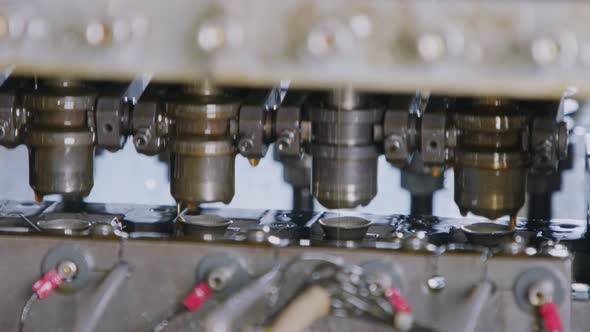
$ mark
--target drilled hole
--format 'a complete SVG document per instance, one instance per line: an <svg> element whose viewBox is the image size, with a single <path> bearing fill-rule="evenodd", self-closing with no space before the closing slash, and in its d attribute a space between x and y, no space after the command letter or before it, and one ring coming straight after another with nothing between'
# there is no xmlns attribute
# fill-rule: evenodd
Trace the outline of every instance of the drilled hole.
<svg viewBox="0 0 590 332"><path fill-rule="evenodd" d="M104 125L104 129L106 132L110 132L109 133L113 131L113 128L111 124L106 124Z"/></svg>
<svg viewBox="0 0 590 332"><path fill-rule="evenodd" d="M433 150L436 149L437 149L438 145L436 141L430 141L429 146L429 148Z"/></svg>

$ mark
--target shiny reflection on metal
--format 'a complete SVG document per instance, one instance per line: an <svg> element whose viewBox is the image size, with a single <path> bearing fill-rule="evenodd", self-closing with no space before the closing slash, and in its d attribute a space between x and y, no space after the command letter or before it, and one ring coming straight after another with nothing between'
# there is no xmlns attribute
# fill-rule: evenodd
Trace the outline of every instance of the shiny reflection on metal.
<svg viewBox="0 0 590 332"><path fill-rule="evenodd" d="M333 240L362 240L366 233L371 223L370 221L359 217L347 216L343 217L320 218L319 223L321 225L326 237Z"/></svg>
<svg viewBox="0 0 590 332"><path fill-rule="evenodd" d="M38 231L42 230L30 220L22 213L16 213L12 212L10 213L9 213L5 216L14 216L19 217L23 219L31 226L36 230Z"/></svg>
<svg viewBox="0 0 590 332"><path fill-rule="evenodd" d="M26 233L31 231L30 228L22 227L0 227L0 233L5 233L3 232L10 233Z"/></svg>
<svg viewBox="0 0 590 332"><path fill-rule="evenodd" d="M164 239L170 237L166 234L157 232L133 232L128 234L128 238L133 239L139 239L143 238L150 239Z"/></svg>
<svg viewBox="0 0 590 332"><path fill-rule="evenodd" d="M206 235L219 236L223 236L227 228L232 224L232 220L227 219L219 216L211 215L184 215L179 217L178 221L182 227L184 235L202 237Z"/></svg>
<svg viewBox="0 0 590 332"><path fill-rule="evenodd" d="M136 77L128 86L126 90L123 95L123 100L126 102L130 102L135 105L149 84L153 75L154 74L141 74Z"/></svg>
<svg viewBox="0 0 590 332"><path fill-rule="evenodd" d="M2 86L5 81L9 78L15 68L15 65L10 65L10 66L3 68L0 72L0 86Z"/></svg>
<svg viewBox="0 0 590 332"><path fill-rule="evenodd" d="M107 236L114 235L115 233L115 229L112 225L105 223L94 223L90 228L90 232L92 235Z"/></svg>
<svg viewBox="0 0 590 332"><path fill-rule="evenodd" d="M514 233L514 229L512 229L507 225L489 222L482 222L463 226L461 227L470 243L485 246L496 246L510 239L510 238Z"/></svg>
<svg viewBox="0 0 590 332"><path fill-rule="evenodd" d="M430 291L437 292L443 290L446 286L446 281L445 277L439 275L435 275L433 276L427 280L427 286Z"/></svg>
<svg viewBox="0 0 590 332"><path fill-rule="evenodd" d="M89 229L91 225L90 222L78 219L61 218L58 219L41 220L37 222L37 226L43 231L58 233L62 233L67 235L80 234Z"/></svg>

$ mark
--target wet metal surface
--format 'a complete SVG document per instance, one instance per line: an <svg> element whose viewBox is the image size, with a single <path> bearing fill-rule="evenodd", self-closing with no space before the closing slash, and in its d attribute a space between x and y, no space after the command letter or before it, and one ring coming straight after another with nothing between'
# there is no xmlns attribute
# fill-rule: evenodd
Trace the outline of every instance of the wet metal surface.
<svg viewBox="0 0 590 332"><path fill-rule="evenodd" d="M140 237L144 234L158 234L162 237L174 235L176 215L174 206L118 204L43 202L39 204L30 202L0 201L0 232L25 232L36 231L34 226L41 221L60 219L77 219L91 223L116 221L130 237ZM244 232L253 227L267 226L272 235L292 240L309 239L316 241L326 240L324 232L318 221L322 218L326 219L343 216L333 212L319 212L280 210L255 210L204 208L201 214L221 217L230 221L225 233L226 238ZM461 228L477 223L488 223L488 220L481 218L442 218L426 216L356 214L350 215L368 220L370 224L362 242L388 241L396 237L408 237L423 232L429 242L438 245L450 243L467 243L470 239ZM518 219L516 234L526 239L550 240L563 242L575 248L585 246L586 221L560 219L546 221ZM508 219L496 221L497 225L508 225Z"/></svg>

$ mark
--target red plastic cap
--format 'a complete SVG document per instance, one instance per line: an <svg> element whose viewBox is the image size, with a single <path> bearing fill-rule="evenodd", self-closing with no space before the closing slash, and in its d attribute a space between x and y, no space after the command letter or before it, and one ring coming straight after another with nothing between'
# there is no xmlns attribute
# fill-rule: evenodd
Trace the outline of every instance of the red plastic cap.
<svg viewBox="0 0 590 332"><path fill-rule="evenodd" d="M34 283L32 287L33 291L38 295L40 299L46 298L52 291L58 287L64 282L64 279L54 268L43 275L43 277Z"/></svg>
<svg viewBox="0 0 590 332"><path fill-rule="evenodd" d="M400 289L392 287L385 290L384 294L387 299L390 303L396 312L412 312L412 308L402 295Z"/></svg>
<svg viewBox="0 0 590 332"><path fill-rule="evenodd" d="M201 282L183 299L183 304L190 312L195 311L199 309L207 300L211 296L213 292L206 282Z"/></svg>
<svg viewBox="0 0 590 332"><path fill-rule="evenodd" d="M551 332L559 332L563 331L562 325L560 317L559 312L555 303L553 302L549 302L544 304L539 307L539 312L543 322L546 331Z"/></svg>

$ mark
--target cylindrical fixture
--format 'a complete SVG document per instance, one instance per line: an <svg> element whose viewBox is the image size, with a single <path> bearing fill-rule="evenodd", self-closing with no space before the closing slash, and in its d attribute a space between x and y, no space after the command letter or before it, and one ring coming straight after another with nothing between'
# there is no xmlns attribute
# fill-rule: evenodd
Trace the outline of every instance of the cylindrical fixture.
<svg viewBox="0 0 590 332"><path fill-rule="evenodd" d="M312 172L312 193L320 203L327 208L354 208L360 205L368 205L377 193L377 158L380 153L376 145L374 132L375 124L382 121L383 110L374 107L360 108L366 105L364 97L349 89L344 89L329 93L323 107L313 108L309 112L312 125L312 135L311 154L313 159Z"/></svg>
<svg viewBox="0 0 590 332"><path fill-rule="evenodd" d="M237 117L239 106L233 99L219 95L182 95L167 103L167 110L171 120L170 149L170 170L171 194L177 201L195 207L204 202L220 202L229 203L234 196L234 166L236 151L233 140L230 122Z"/></svg>
<svg viewBox="0 0 590 332"><path fill-rule="evenodd" d="M322 205L329 209L342 208L351 208L368 205L377 193L377 158L379 154L377 147L373 145L354 147L342 147L318 145L312 147L313 164L312 171L312 189L314 195Z"/></svg>
<svg viewBox="0 0 590 332"><path fill-rule="evenodd" d="M77 82L65 81L59 84L52 82L42 85L41 89L24 95L24 107L30 114L30 126L27 130L25 141L29 149L29 163L30 185L39 197L52 194L58 194L68 197L80 198L88 195L93 187L94 137L92 126L95 95L92 90L81 85Z"/></svg>
<svg viewBox="0 0 590 332"><path fill-rule="evenodd" d="M170 168L171 194L179 201L190 203L214 202L219 201L229 204L234 194L234 168L236 151L230 139L206 140L196 138L194 139L179 139L171 141Z"/></svg>
<svg viewBox="0 0 590 332"><path fill-rule="evenodd" d="M29 172L30 184L34 191L40 195L60 194L66 196L88 196L93 186L93 167L94 159L93 136L91 132L84 131L76 132L67 132L31 131L26 138L26 143L29 147Z"/></svg>
<svg viewBox="0 0 590 332"><path fill-rule="evenodd" d="M519 111L518 106L509 100L489 97L491 98L482 98L458 99L455 104L453 119L454 125L458 132L454 161L455 190L454 198L462 214L469 212L486 217L493 220L505 215L516 216L525 199L525 186L527 159L527 140L529 119L524 112Z"/></svg>

